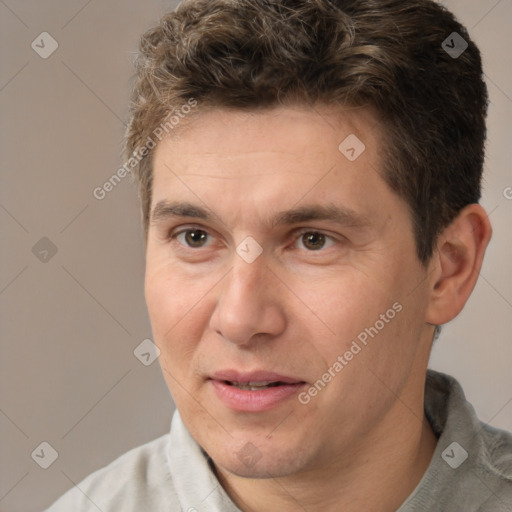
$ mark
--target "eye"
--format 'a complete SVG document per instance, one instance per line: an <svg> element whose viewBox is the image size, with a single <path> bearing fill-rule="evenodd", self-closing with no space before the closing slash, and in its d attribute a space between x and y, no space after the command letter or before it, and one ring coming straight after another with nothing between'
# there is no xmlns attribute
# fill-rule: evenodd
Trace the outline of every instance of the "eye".
<svg viewBox="0 0 512 512"><path fill-rule="evenodd" d="M311 251L318 251L325 248L332 246L335 242L331 237L323 233L316 231L302 231L299 235L296 243L300 243L306 250Z"/></svg>
<svg viewBox="0 0 512 512"><path fill-rule="evenodd" d="M187 229L174 234L171 238L175 239L182 245L186 247L193 248L200 248L208 246L208 237L210 236L206 231L199 229Z"/></svg>

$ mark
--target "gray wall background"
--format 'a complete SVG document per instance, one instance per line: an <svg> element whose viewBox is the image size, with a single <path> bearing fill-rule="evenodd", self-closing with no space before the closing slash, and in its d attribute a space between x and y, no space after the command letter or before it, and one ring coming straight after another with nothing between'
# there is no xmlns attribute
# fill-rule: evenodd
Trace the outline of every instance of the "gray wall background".
<svg viewBox="0 0 512 512"><path fill-rule="evenodd" d="M173 405L157 364L145 366L134 355L135 348L151 334L143 297L144 261L136 190L127 177L100 202L92 196L94 188L103 184L123 163L120 156L133 56L140 33L176 4L171 1L29 0L0 0L1 65L0 84L1 185L0 190L1 263L0 272L1 349L0 368L0 512L32 512L46 507L69 487L126 451L168 431ZM512 431L512 346L510 342L512 326L512 182L512 75L511 38L512 0L444 1L463 21L482 50L491 98L485 188L483 202L494 226L494 236L475 293L461 316L445 328L433 351L431 367L457 376L482 420ZM39 466L51 461L52 451L41 442L48 442L59 456L46 470ZM49 32L59 45L55 52L44 59L54 43L41 32Z"/></svg>

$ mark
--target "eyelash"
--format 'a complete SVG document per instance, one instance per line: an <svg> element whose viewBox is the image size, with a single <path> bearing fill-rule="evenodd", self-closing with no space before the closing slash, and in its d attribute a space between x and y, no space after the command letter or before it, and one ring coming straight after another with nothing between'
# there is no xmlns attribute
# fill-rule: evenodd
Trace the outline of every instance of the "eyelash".
<svg viewBox="0 0 512 512"><path fill-rule="evenodd" d="M323 252L334 244L339 243L334 237L320 230L309 228L301 228L298 230L294 231L294 245L305 234L318 234L324 236L326 240L334 243L327 247L323 247L317 250L309 250L305 249L306 252L315 253ZM202 231L209 237L213 236L205 229L198 227L191 226L176 232L170 232L166 239L174 243L179 235L192 231ZM194 248L178 242L180 246L186 250L196 250L205 248L207 247L202 247Z"/></svg>

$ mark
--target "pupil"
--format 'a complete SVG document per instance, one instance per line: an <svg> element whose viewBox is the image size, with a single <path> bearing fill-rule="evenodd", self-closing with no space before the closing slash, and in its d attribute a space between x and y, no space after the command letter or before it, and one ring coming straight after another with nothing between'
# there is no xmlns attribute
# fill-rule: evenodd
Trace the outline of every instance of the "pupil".
<svg viewBox="0 0 512 512"><path fill-rule="evenodd" d="M206 238L206 232L199 230L191 230L186 233L186 238L187 244L193 247L200 247L205 240Z"/></svg>
<svg viewBox="0 0 512 512"><path fill-rule="evenodd" d="M303 235L303 241L305 246L313 250L317 250L323 247L325 240L325 235L318 233L307 233Z"/></svg>

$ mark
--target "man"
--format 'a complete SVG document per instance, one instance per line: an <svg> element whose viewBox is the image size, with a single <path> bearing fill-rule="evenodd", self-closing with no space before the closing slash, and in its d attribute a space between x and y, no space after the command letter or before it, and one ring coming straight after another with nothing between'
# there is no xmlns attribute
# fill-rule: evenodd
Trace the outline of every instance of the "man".
<svg viewBox="0 0 512 512"><path fill-rule="evenodd" d="M187 0L142 37L126 144L129 163L139 183L146 245L146 298L162 371L177 407L169 434L125 454L72 489L48 510L155 511L442 511L512 511L512 435L480 423L455 379L426 369L432 344L441 326L460 313L476 282L492 229L486 214L479 204L487 103L479 52L466 31L445 8L429 0L278 0Z"/></svg>

